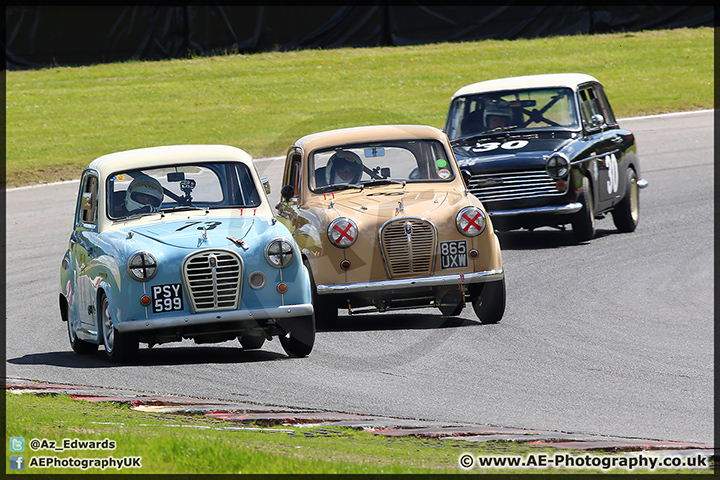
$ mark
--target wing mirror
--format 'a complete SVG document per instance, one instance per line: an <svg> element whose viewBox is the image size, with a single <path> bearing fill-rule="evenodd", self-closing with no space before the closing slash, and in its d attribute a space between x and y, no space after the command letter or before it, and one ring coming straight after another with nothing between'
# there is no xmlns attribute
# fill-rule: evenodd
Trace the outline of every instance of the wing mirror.
<svg viewBox="0 0 720 480"><path fill-rule="evenodd" d="M591 122L593 126L593 127L597 128L604 129L605 125L605 121L603 115L599 114L593 114L591 118Z"/></svg>
<svg viewBox="0 0 720 480"><path fill-rule="evenodd" d="M467 169L461 169L461 174L463 179L466 186L466 188L468 188L471 178L472 175L471 174Z"/></svg>
<svg viewBox="0 0 720 480"><path fill-rule="evenodd" d="M266 194L269 195L271 192L271 188L269 180L267 177L263 177L260 179Z"/></svg>
<svg viewBox="0 0 720 480"><path fill-rule="evenodd" d="M290 200L294 195L295 194L295 190L293 186L291 185L286 185L281 188L281 189L280 193L282 198L286 201L290 201Z"/></svg>

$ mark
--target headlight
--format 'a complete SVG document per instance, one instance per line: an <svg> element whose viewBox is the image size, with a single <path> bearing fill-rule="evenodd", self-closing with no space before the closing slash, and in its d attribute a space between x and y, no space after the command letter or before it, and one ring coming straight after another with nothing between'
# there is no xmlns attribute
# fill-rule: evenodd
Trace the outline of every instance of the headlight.
<svg viewBox="0 0 720 480"><path fill-rule="evenodd" d="M459 212L456 218L456 225L461 234L471 237L476 236L483 232L487 224L485 213L480 209L476 207L466 207Z"/></svg>
<svg viewBox="0 0 720 480"><path fill-rule="evenodd" d="M569 162L566 156L560 153L554 153L546 162L546 170L549 175L555 179L560 179L566 177L568 173L569 169Z"/></svg>
<svg viewBox="0 0 720 480"><path fill-rule="evenodd" d="M345 217L341 217L331 222L328 227L328 237L331 243L337 247L342 248L347 248L354 244L357 238L358 232L358 228L354 221Z"/></svg>
<svg viewBox="0 0 720 480"><path fill-rule="evenodd" d="M128 261L128 265L127 266L128 272L133 279L143 282L147 281L153 278L157 272L158 265L155 257L147 251L141 251L133 254Z"/></svg>
<svg viewBox="0 0 720 480"><path fill-rule="evenodd" d="M265 248L265 255L266 259L270 265L276 268L284 268L292 263L294 256L294 249L292 244L287 239L281 238L277 238L269 241Z"/></svg>

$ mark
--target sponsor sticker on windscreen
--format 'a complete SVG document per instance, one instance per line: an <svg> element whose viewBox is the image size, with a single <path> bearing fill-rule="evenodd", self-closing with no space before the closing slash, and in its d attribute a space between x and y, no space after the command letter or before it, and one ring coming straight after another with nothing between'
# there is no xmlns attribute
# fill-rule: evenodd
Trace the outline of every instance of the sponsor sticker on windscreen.
<svg viewBox="0 0 720 480"><path fill-rule="evenodd" d="M183 310L182 289L181 284L169 284L167 285L158 285L152 287L152 299L153 313L158 313Z"/></svg>

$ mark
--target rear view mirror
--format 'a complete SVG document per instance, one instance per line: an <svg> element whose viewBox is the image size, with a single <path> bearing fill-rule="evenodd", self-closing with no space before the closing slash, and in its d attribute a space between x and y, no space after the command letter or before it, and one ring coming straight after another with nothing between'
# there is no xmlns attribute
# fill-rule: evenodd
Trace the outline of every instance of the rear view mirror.
<svg viewBox="0 0 720 480"><path fill-rule="evenodd" d="M364 155L366 158L381 157L385 155L385 151L383 147L371 147L373 148L368 148L364 149Z"/></svg>

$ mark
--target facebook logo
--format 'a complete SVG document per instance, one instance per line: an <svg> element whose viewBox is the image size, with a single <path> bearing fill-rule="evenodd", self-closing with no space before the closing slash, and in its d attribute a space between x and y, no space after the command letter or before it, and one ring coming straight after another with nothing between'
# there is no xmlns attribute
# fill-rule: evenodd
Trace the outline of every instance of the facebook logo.
<svg viewBox="0 0 720 480"><path fill-rule="evenodd" d="M15 452L23 452L25 447L25 441L23 437L11 437L10 440L10 451Z"/></svg>
<svg viewBox="0 0 720 480"><path fill-rule="evenodd" d="M24 470L25 466L24 457L24 455L11 455L10 458L10 469L13 470Z"/></svg>

